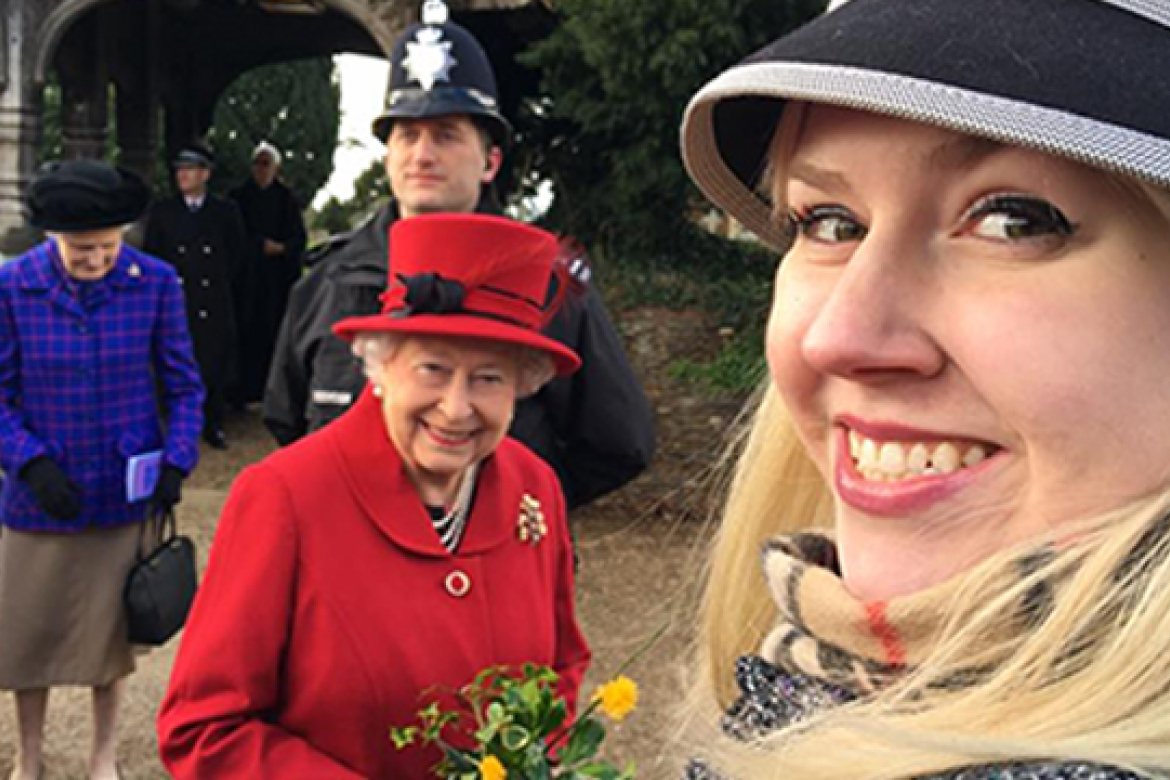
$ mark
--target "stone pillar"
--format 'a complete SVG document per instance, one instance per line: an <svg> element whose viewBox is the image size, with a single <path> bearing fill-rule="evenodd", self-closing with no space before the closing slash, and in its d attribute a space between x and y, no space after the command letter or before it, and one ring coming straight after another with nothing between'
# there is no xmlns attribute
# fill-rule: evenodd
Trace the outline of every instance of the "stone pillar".
<svg viewBox="0 0 1170 780"><path fill-rule="evenodd" d="M9 257L20 253L39 238L38 233L27 225L23 204L23 195L35 167L40 128L41 94L34 82L35 37L33 31L40 18L39 4L10 0L0 0L0 256Z"/></svg>

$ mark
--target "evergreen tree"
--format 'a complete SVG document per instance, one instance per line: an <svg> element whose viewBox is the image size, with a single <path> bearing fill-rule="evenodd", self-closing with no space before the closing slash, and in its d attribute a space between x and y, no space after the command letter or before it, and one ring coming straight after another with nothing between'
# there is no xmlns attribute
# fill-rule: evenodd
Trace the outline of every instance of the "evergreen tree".
<svg viewBox="0 0 1170 780"><path fill-rule="evenodd" d="M521 56L526 64L542 71L542 98L530 101L520 121L519 181L530 189L545 179L552 180L555 196L547 221L554 227L577 235L614 261L652 267L660 262L709 266L729 253L695 226L695 210L707 207L686 176L678 152L678 128L687 101L703 83L747 54L824 10L823 0L560 0L555 4L561 19L556 31Z"/></svg>
<svg viewBox="0 0 1170 780"><path fill-rule="evenodd" d="M311 217L310 227L327 235L347 232L358 225L389 200L389 186L383 160L379 159L374 162L354 180L354 196L343 202L332 196Z"/></svg>
<svg viewBox="0 0 1170 780"><path fill-rule="evenodd" d="M240 76L225 92L218 102L208 140L218 157L214 186L222 191L233 187L250 177L251 153L257 143L265 140L277 146L282 154L281 177L305 205L331 175L333 152L338 142L340 123L340 87L330 58L316 58L275 64L255 69Z"/></svg>

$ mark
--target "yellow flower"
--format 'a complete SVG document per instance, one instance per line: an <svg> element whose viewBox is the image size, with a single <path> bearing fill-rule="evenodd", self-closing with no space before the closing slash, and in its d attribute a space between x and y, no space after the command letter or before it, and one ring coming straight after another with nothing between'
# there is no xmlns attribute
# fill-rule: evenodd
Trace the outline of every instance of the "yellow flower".
<svg viewBox="0 0 1170 780"><path fill-rule="evenodd" d="M599 687L594 696L594 700L599 702L600 709L610 718L615 721L621 721L636 707L638 696L638 686L632 679L620 674L617 678Z"/></svg>
<svg viewBox="0 0 1170 780"><path fill-rule="evenodd" d="M508 774L506 769L502 763L496 756L488 755L482 761L479 766L481 780L505 780Z"/></svg>

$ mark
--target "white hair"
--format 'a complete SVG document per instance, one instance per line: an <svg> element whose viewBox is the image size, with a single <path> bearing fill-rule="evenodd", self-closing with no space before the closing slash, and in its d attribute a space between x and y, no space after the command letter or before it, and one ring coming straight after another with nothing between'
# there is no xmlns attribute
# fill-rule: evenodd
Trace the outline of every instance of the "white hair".
<svg viewBox="0 0 1170 780"><path fill-rule="evenodd" d="M391 359L408 335L378 331L368 331L356 334L351 345L351 352L360 359L364 375L372 381L380 375L387 361ZM517 379L516 398L520 399L534 394L556 375L551 356L538 349L518 345L506 344L513 349L517 359Z"/></svg>
<svg viewBox="0 0 1170 780"><path fill-rule="evenodd" d="M266 154L271 157L275 166L280 166L282 159L282 155L276 146L267 141L262 141L257 144L253 150L251 159L254 160L262 154Z"/></svg>

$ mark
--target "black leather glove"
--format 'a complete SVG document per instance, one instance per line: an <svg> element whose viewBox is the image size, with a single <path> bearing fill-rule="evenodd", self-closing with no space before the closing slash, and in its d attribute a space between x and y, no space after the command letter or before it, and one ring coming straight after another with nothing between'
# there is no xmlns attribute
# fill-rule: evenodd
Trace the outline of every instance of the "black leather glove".
<svg viewBox="0 0 1170 780"><path fill-rule="evenodd" d="M167 464L162 467L151 501L152 505L160 511L170 510L181 499L181 485L184 478L183 472L174 466Z"/></svg>
<svg viewBox="0 0 1170 780"><path fill-rule="evenodd" d="M60 520L76 519L82 509L80 491L56 463L46 456L39 456L28 462L19 472L19 476L31 489L40 508L53 518Z"/></svg>

